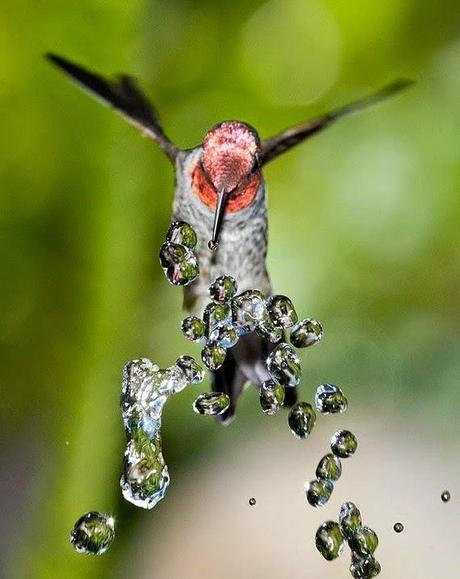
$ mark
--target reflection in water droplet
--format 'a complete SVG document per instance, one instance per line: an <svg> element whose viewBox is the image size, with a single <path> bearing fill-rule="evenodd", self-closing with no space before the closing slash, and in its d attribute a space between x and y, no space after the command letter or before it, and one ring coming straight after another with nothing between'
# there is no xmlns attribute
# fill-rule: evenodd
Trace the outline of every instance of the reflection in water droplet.
<svg viewBox="0 0 460 579"><path fill-rule="evenodd" d="M291 409L288 416L288 424L294 436L301 439L305 439L311 432L315 424L316 419L316 415L311 405L302 401L298 401Z"/></svg>
<svg viewBox="0 0 460 579"><path fill-rule="evenodd" d="M381 570L381 566L379 562L371 555L364 557L360 557L357 553L352 552L352 562L350 568L350 573L354 579L371 579L379 574Z"/></svg>
<svg viewBox="0 0 460 579"><path fill-rule="evenodd" d="M379 542L377 534L370 528L366 526L361 526L354 532L348 540L349 545L351 550L359 555L363 556L363 557L373 553L377 547Z"/></svg>
<svg viewBox="0 0 460 579"><path fill-rule="evenodd" d="M202 382L204 378L204 372L201 366L196 362L194 358L190 356L185 355L179 357L176 361L176 366L183 374L185 378L185 383L188 384L195 385ZM177 392L177 388L174 390Z"/></svg>
<svg viewBox="0 0 460 579"><path fill-rule="evenodd" d="M180 244L169 242L165 242L160 249L160 263L169 282L174 285L186 286L193 282L199 274L199 268L197 260L195 256L191 250L185 246Z"/></svg>
<svg viewBox="0 0 460 579"><path fill-rule="evenodd" d="M166 235L166 241L172 242L178 244L180 244L192 249L196 246L197 242L197 237L195 232L191 225L183 221L176 221L171 223L171 224Z"/></svg>
<svg viewBox="0 0 460 579"><path fill-rule="evenodd" d="M345 412L348 406L348 402L347 399L340 388L331 384L323 384L317 388L315 395L315 404L317 411L323 414L336 414Z"/></svg>
<svg viewBox="0 0 460 579"><path fill-rule="evenodd" d="M268 319L268 314L264 294L258 290L248 290L239 294L232 299L232 309L233 323L237 326L241 333L254 330L255 326L259 323Z"/></svg>
<svg viewBox="0 0 460 579"><path fill-rule="evenodd" d="M253 497L249 499L249 505L252 506L256 505L256 499Z"/></svg>
<svg viewBox="0 0 460 579"><path fill-rule="evenodd" d="M284 329L290 328L298 322L298 317L291 300L287 297L283 295L272 295L267 301L267 307L270 318L274 325L279 328Z"/></svg>
<svg viewBox="0 0 460 579"><path fill-rule="evenodd" d="M205 308L203 314L203 319L205 326L205 336L209 339L213 331L223 325L231 325L232 321L231 314L231 309L230 304L224 303L210 302Z"/></svg>
<svg viewBox="0 0 460 579"><path fill-rule="evenodd" d="M316 547L325 559L329 561L334 560L342 554L344 546L344 538L338 524L334 521L327 521L318 528L315 539Z"/></svg>
<svg viewBox="0 0 460 579"><path fill-rule="evenodd" d="M260 394L259 398L261 407L264 413L268 415L273 415L277 413L283 404L285 395L284 387L270 380L263 383L260 389Z"/></svg>
<svg viewBox="0 0 460 579"><path fill-rule="evenodd" d="M188 316L182 320L181 326L181 330L183 334L188 340L192 341L197 342L204 337L205 329L204 322L199 318L195 316Z"/></svg>
<svg viewBox="0 0 460 579"><path fill-rule="evenodd" d="M344 502L341 507L339 517L339 521L341 528L342 532L347 539L350 539L354 534L362 525L362 519L360 511L356 505L352 502Z"/></svg>
<svg viewBox="0 0 460 579"><path fill-rule="evenodd" d="M267 369L274 381L285 386L295 387L299 384L301 376L301 368L299 359L292 347L285 343L281 343L270 353L266 361Z"/></svg>
<svg viewBox="0 0 460 579"><path fill-rule="evenodd" d="M393 527L393 528L396 533L400 533L404 531L404 525L400 522L396 522Z"/></svg>
<svg viewBox="0 0 460 579"><path fill-rule="evenodd" d="M308 318L303 320L302 320L293 327L292 327L290 335L290 340L293 346L297 348L304 348L312 346L319 342L322 339L323 331L321 324L317 321L313 319Z"/></svg>
<svg viewBox="0 0 460 579"><path fill-rule="evenodd" d="M349 457L354 454L357 448L357 440L353 433L347 430L342 430L335 433L331 439L331 449L333 453L337 456L341 458L345 458Z"/></svg>
<svg viewBox="0 0 460 579"><path fill-rule="evenodd" d="M203 415L219 415L225 412L230 407L230 398L226 393L220 392L209 392L201 394L197 397L193 404L193 408L196 413Z"/></svg>
<svg viewBox="0 0 460 579"><path fill-rule="evenodd" d="M233 298L236 293L238 287L236 281L233 277L226 275L217 278L209 287L209 293L213 301L220 302L226 302Z"/></svg>
<svg viewBox="0 0 460 579"><path fill-rule="evenodd" d="M342 465L340 459L333 454L328 452L319 462L316 471L316 476L318 479L327 480L337 481L340 477L342 473Z"/></svg>
<svg viewBox="0 0 460 579"><path fill-rule="evenodd" d="M451 497L451 493L447 490L446 490L442 492L441 496L441 500L446 503L450 501Z"/></svg>
<svg viewBox="0 0 460 579"><path fill-rule="evenodd" d="M214 342L223 348L228 349L234 346L238 341L239 335L235 327L231 324L224 324L216 327L209 335L209 341Z"/></svg>
<svg viewBox="0 0 460 579"><path fill-rule="evenodd" d="M206 367L210 370L216 370L221 367L225 360L226 354L226 350L217 344L212 342L208 342L201 352L201 358Z"/></svg>
<svg viewBox="0 0 460 579"><path fill-rule="evenodd" d="M81 553L99 555L105 553L111 545L115 537L114 520L111 516L101 513L92 511L85 514L76 522L71 532L70 541L77 552Z"/></svg>
<svg viewBox="0 0 460 579"><path fill-rule="evenodd" d="M328 501L334 489L333 483L329 480L314 480L305 485L306 497L309 504L314 507L321 507L325 505Z"/></svg>

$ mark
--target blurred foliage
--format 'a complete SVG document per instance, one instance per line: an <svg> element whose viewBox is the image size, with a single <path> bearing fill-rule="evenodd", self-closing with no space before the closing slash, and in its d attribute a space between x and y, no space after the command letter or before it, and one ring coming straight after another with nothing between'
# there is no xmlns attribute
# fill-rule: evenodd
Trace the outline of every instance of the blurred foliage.
<svg viewBox="0 0 460 579"><path fill-rule="evenodd" d="M50 50L105 73L125 71L137 76L158 108L167 132L181 147L195 146L209 127L226 118L242 119L256 126L264 136L367 93L395 77L406 76L418 80L412 91L341 123L267 167L271 243L268 262L275 289L292 297L300 314L318 316L327 330L323 345L309 354L304 389L329 380L350 386L355 402L387 404L392 412L424 414L451 429L455 423L460 366L459 257L460 49L458 1L435 3L424 0L380 0L376 2L317 0L224 1L220 0L82 1L77 4L60 0L3 2L0 37L2 127L0 221L2 403L0 407L2 474L2 558L10 578L110 578L124 556L123 544L143 517L151 515L122 504L118 487L123 440L118 405L121 369L127 359L147 355L165 367L181 353L199 353L179 336L181 292L166 285L158 266L157 251L169 221L173 186L172 169L159 151L133 129L75 89L43 60L42 54ZM189 411L194 392L186 392L167 406L165 456L175 470L201 456L217 441L225 442L225 430ZM124 518L115 547L104 557L96 559L76 555L68 544L68 532L81 513L95 508ZM242 439L260 426L255 395L247 394L233 428L240 428Z"/></svg>

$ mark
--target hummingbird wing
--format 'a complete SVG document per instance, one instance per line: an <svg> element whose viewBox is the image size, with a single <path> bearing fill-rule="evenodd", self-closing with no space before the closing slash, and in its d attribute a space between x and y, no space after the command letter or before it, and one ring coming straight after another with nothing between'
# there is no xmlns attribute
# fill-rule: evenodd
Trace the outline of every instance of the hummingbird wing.
<svg viewBox="0 0 460 579"><path fill-rule="evenodd" d="M344 106L332 112L326 114L320 117L288 129L262 142L261 145L260 164L265 164L328 126L337 120L347 115L361 110L398 93L412 85L413 81L405 79L401 79L395 81L369 96Z"/></svg>
<svg viewBox="0 0 460 579"><path fill-rule="evenodd" d="M135 81L131 76L121 75L113 80L108 80L101 76L85 69L55 54L46 54L46 58L99 101L113 108L118 112L131 124L141 129L144 134L155 140L174 164L177 155L178 149L166 136L158 121L157 113L148 100L136 85Z"/></svg>

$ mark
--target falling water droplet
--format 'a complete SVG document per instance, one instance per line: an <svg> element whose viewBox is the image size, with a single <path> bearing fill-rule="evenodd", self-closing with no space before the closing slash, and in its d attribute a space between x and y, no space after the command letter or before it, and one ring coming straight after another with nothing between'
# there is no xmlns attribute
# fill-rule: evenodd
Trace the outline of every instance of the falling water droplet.
<svg viewBox="0 0 460 579"><path fill-rule="evenodd" d="M232 321L231 314L231 309L230 304L224 303L210 302L205 308L203 314L203 319L205 327L205 335L209 340L213 331L223 325L231 325Z"/></svg>
<svg viewBox="0 0 460 579"><path fill-rule="evenodd" d="M337 558L342 554L344 546L344 539L339 526L335 521L327 521L320 526L316 532L315 543L318 550L326 560L331 561Z"/></svg>
<svg viewBox="0 0 460 579"><path fill-rule="evenodd" d="M237 291L238 286L236 281L232 276L224 275L217 278L209 287L209 293L212 300L218 302L226 302L233 298Z"/></svg>
<svg viewBox="0 0 460 579"><path fill-rule="evenodd" d="M393 528L396 533L400 533L404 531L404 525L400 522L396 522L393 527Z"/></svg>
<svg viewBox="0 0 460 579"><path fill-rule="evenodd" d="M193 404L193 409L197 414L206 415L219 415L224 413L230 406L230 398L226 393L220 392L208 392L202 394L197 397Z"/></svg>
<svg viewBox="0 0 460 579"><path fill-rule="evenodd" d="M215 243L213 240L209 240L208 243L208 249L213 252L215 252L216 251L219 244L217 241Z"/></svg>
<svg viewBox="0 0 460 579"><path fill-rule="evenodd" d="M340 458L346 458L352 456L355 452L357 448L357 440L354 434L347 430L342 430L337 432L332 436L331 441L331 449L333 453Z"/></svg>
<svg viewBox="0 0 460 579"><path fill-rule="evenodd" d="M249 505L252 506L256 505L256 499L253 497L252 496L249 500Z"/></svg>
<svg viewBox="0 0 460 579"><path fill-rule="evenodd" d="M204 378L204 372L201 366L196 362L194 358L190 356L185 355L179 357L176 361L176 365L180 370L183 374L185 379L186 384L190 384L195 385L202 382Z"/></svg>
<svg viewBox="0 0 460 579"><path fill-rule="evenodd" d="M288 416L288 424L294 436L301 439L307 438L314 426L316 419L316 415L311 405L302 401L298 401L291 409Z"/></svg>
<svg viewBox="0 0 460 579"><path fill-rule="evenodd" d="M195 316L188 316L182 320L181 326L181 330L183 334L188 340L192 341L197 342L204 337L205 330L205 326L203 321L199 318Z"/></svg>
<svg viewBox="0 0 460 579"><path fill-rule="evenodd" d="M379 562L371 555L365 557L361 557L357 554L352 552L352 562L350 568L350 573L354 579L371 579L379 574L381 570L381 566Z"/></svg>
<svg viewBox="0 0 460 579"><path fill-rule="evenodd" d="M451 498L451 494L450 491L446 490L442 492L441 496L441 500L445 503L449 502Z"/></svg>
<svg viewBox="0 0 460 579"><path fill-rule="evenodd" d="M313 480L305 485L306 497L309 504L314 507L321 507L325 505L329 500L334 488L332 481L328 480Z"/></svg>
<svg viewBox="0 0 460 579"><path fill-rule="evenodd" d="M216 343L208 342L201 352L201 358L206 367L210 370L216 370L220 368L223 364L225 360L226 354L226 350L217 344Z"/></svg>
<svg viewBox="0 0 460 579"><path fill-rule="evenodd" d="M267 307L270 318L274 325L279 328L286 329L291 327L298 322L298 317L291 300L287 297L283 295L273 295L267 299Z"/></svg>
<svg viewBox="0 0 460 579"><path fill-rule="evenodd" d="M166 235L166 241L172 242L176 244L180 244L192 249L196 246L197 242L197 237L193 227L189 224L183 221L176 221L171 223L171 224Z"/></svg>
<svg viewBox="0 0 460 579"><path fill-rule="evenodd" d="M377 547L379 542L377 534L369 527L365 526L361 526L354 532L348 540L349 546L352 551L363 557L373 553Z"/></svg>
<svg viewBox="0 0 460 579"><path fill-rule="evenodd" d="M283 339L284 335L283 329L275 326L271 320L268 318L265 320L257 323L255 327L255 332L263 338L267 340L272 343L279 343Z"/></svg>
<svg viewBox="0 0 460 579"><path fill-rule="evenodd" d="M325 480L337 481L340 477L342 473L342 465L340 459L333 454L329 453L324 456L320 460L316 469L316 476L318 479Z"/></svg>
<svg viewBox="0 0 460 579"><path fill-rule="evenodd" d="M227 324L219 325L212 330L209 335L209 341L214 342L223 348L228 349L234 346L238 341L239 335L235 327L232 324L228 323Z"/></svg>
<svg viewBox="0 0 460 579"><path fill-rule="evenodd" d="M300 361L294 350L287 343L282 343L277 346L274 349L269 355L266 362L267 368L270 375L274 381L285 386L295 387L299 384L301 376L301 370Z"/></svg>
<svg viewBox="0 0 460 579"><path fill-rule="evenodd" d="M193 282L199 274L199 267L196 257L190 249L183 245L170 242L165 242L160 249L160 263L169 282L174 285L186 286Z"/></svg>
<svg viewBox="0 0 460 579"><path fill-rule="evenodd" d="M340 388L331 384L323 384L317 388L315 396L315 404L317 411L323 414L333 414L342 413L346 411L348 405L348 401Z"/></svg>
<svg viewBox="0 0 460 579"><path fill-rule="evenodd" d="M268 319L268 314L264 294L258 290L248 290L239 294L232 299L232 310L233 320L235 324L242 333L253 330L257 324Z"/></svg>
<svg viewBox="0 0 460 579"><path fill-rule="evenodd" d="M349 540L354 534L362 525L362 519L360 511L356 505L352 502L346 502L342 504L339 515L339 521L343 535Z"/></svg>
<svg viewBox="0 0 460 579"><path fill-rule="evenodd" d="M277 413L283 404L285 396L285 392L284 387L270 380L263 383L260 389L260 404L264 413L268 415L273 415Z"/></svg>
<svg viewBox="0 0 460 579"><path fill-rule="evenodd" d="M321 340L323 333L323 329L320 323L313 319L308 318L301 321L291 328L290 339L293 346L297 348L304 348L312 346L319 342Z"/></svg>
<svg viewBox="0 0 460 579"><path fill-rule="evenodd" d="M106 552L110 547L115 537L115 525L113 517L105 514L93 511L85 514L76 522L71 532L70 539L71 543L77 552L88 554L100 555Z"/></svg>

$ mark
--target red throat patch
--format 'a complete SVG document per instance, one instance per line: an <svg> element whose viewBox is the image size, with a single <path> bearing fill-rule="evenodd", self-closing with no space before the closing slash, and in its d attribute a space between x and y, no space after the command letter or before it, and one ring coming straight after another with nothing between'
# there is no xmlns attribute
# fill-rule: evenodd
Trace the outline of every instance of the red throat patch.
<svg viewBox="0 0 460 579"><path fill-rule="evenodd" d="M260 172L256 172L246 181L230 194L226 206L226 212L233 213L245 208L251 204L255 197L259 188L261 181L261 177ZM191 169L192 190L204 204L208 206L211 210L215 210L217 203L217 193L207 177L200 162Z"/></svg>

